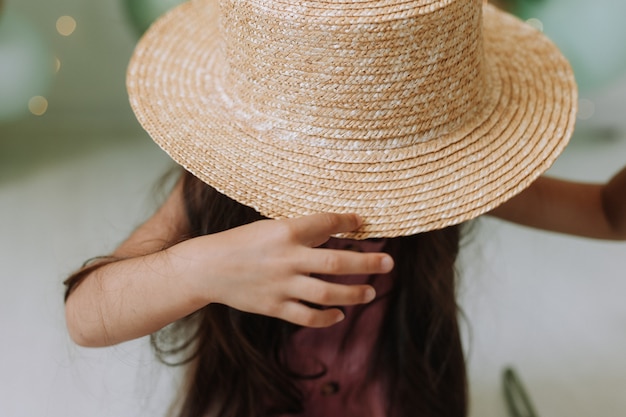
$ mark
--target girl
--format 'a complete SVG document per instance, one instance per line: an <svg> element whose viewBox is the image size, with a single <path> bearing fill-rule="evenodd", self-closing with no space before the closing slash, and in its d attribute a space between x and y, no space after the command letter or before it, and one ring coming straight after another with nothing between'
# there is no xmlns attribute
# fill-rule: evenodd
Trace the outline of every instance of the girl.
<svg viewBox="0 0 626 417"><path fill-rule="evenodd" d="M341 1L195 0L173 10L152 26L139 44L128 70L128 87L133 109L151 137L185 169L166 202L109 257L98 258L67 279L66 312L70 335L81 346L106 346L150 334L160 358L186 365L188 379L175 410L178 416L463 416L467 414L467 382L457 319L454 267L463 223L485 212L535 227L599 238L626 239L626 170L605 185L578 184L538 177L551 165L570 137L575 116L576 89L570 67L552 43L535 30L478 0Z"/></svg>

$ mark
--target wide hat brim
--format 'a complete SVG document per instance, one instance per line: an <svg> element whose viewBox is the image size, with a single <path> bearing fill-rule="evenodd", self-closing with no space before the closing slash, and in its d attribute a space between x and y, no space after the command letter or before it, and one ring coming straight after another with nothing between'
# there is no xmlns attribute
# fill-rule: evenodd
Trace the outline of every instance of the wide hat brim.
<svg viewBox="0 0 626 417"><path fill-rule="evenodd" d="M576 85L571 67L554 44L538 31L510 15L486 4L483 9L484 49L490 84L485 92L485 111L474 121L434 141L420 141L394 149L368 151L325 148L319 141L296 140L292 146L275 139L276 130L272 121L242 113L224 91L222 83L224 64L219 33L217 4L187 2L173 9L152 25L139 43L129 65L127 83L131 105L140 123L158 145L187 170L222 193L270 218L291 218L318 212L359 213L366 221L358 231L344 236L357 239L409 235L457 224L485 213L517 194L548 169L567 144L574 127L577 98Z"/></svg>

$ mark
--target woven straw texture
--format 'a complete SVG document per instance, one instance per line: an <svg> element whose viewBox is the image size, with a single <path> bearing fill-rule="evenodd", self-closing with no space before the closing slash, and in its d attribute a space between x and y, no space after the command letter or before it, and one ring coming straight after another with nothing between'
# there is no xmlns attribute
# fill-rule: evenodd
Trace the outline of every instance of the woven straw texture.
<svg viewBox="0 0 626 417"><path fill-rule="evenodd" d="M457 224L483 214L523 190L552 164L569 140L574 126L577 96L572 69L557 48L544 35L519 20L478 0L193 0L170 11L151 27L138 45L128 69L127 85L132 107L146 132L178 163L215 189L271 218L285 218L320 212L357 212L366 220L359 231L343 236L357 239L408 235Z"/></svg>

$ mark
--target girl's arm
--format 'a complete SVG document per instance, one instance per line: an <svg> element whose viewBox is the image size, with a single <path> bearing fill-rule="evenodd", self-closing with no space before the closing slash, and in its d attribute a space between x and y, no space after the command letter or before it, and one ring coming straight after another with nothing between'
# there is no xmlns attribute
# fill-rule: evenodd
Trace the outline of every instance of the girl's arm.
<svg viewBox="0 0 626 417"><path fill-rule="evenodd" d="M309 274L368 274L388 272L394 266L390 256L380 253L369 254L313 248L322 244L333 234L356 230L362 221L355 215L321 214L286 220L264 220L216 234L190 239L161 250L186 232L181 187L179 183L164 205L114 252L113 257L121 259L90 271L71 291L66 302L66 321L72 339L82 346L106 346L147 335L213 302L222 303L241 310L280 318L298 324L315 327L330 326L344 317L338 308L319 310L307 306L300 301L329 306L349 305L368 302L374 298L373 287L366 285L339 285L312 278Z"/></svg>
<svg viewBox="0 0 626 417"><path fill-rule="evenodd" d="M566 181L542 176L523 192L488 213L505 220L536 228L580 236L601 239L626 240L626 167L605 184L591 184Z"/></svg>

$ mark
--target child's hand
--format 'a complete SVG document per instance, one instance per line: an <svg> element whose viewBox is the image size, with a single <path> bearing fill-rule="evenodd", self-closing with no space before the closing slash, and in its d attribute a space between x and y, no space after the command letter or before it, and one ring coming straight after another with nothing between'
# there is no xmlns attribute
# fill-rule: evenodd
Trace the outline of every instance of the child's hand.
<svg viewBox="0 0 626 417"><path fill-rule="evenodd" d="M363 253L315 248L325 242L333 234L356 230L362 222L358 216L345 214L317 214L296 219L260 221L213 235L199 237L183 243L192 256L195 281L193 290L204 304L212 302L222 303L243 311L275 317L304 326L315 327L327 327L343 319L343 314L338 308L316 309L305 305L302 301L323 306L339 306L370 302L375 296L374 289L368 285L348 285L336 284L310 277L310 274L372 274L389 272L393 266L393 259L386 253Z"/></svg>

